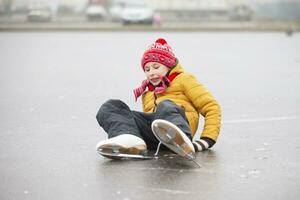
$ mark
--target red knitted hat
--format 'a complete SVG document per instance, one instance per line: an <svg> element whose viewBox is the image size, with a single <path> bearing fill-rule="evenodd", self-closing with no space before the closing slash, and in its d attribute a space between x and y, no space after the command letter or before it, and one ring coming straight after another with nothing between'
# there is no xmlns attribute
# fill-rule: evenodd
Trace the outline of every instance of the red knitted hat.
<svg viewBox="0 0 300 200"><path fill-rule="evenodd" d="M144 69L145 65L149 62L157 62L162 64L170 68L176 65L176 58L171 47L168 45L165 39L160 38L156 40L155 43L150 45L144 53L141 61L141 65L144 71Z"/></svg>

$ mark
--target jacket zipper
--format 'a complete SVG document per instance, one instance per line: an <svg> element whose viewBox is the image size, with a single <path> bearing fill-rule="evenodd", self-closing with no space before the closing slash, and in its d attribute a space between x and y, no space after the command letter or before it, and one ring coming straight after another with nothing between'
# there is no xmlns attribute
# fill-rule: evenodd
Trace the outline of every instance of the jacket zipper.
<svg viewBox="0 0 300 200"><path fill-rule="evenodd" d="M154 94L154 103L155 107L153 108L153 112L155 112L156 111L157 103L156 104L157 97L155 93Z"/></svg>

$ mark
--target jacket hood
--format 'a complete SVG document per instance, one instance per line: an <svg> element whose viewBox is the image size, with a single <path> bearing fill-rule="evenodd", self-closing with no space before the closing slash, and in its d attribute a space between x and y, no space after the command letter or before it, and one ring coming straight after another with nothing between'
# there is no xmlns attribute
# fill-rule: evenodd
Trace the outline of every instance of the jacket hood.
<svg viewBox="0 0 300 200"><path fill-rule="evenodd" d="M178 61L178 59L175 66L176 67L171 68L171 71L170 69L169 74L176 73L180 73L184 72L184 71L181 65Z"/></svg>

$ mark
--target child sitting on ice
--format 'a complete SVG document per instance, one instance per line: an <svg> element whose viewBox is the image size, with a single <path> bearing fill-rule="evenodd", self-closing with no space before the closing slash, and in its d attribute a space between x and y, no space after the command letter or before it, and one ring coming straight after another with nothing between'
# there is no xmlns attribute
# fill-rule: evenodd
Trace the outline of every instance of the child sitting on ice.
<svg viewBox="0 0 300 200"><path fill-rule="evenodd" d="M96 146L97 150L110 153L117 152L125 154L133 154L144 155L149 150L154 150L161 142L166 147L178 154L185 157L194 158L197 151L202 151L211 147L216 143L219 134L221 123L221 112L220 107L216 100L204 86L196 80L194 76L185 72L173 52L171 48L165 40L160 38L156 40L154 44L150 45L143 55L141 61L141 65L147 79L143 81L140 87L134 90L135 100L142 95L143 112L131 110L125 103L120 100L109 100L102 105L99 110L96 117L99 124L105 131L108 135L108 139L99 142ZM205 117L205 124L200 139L193 138L197 130L199 119L199 114Z"/></svg>

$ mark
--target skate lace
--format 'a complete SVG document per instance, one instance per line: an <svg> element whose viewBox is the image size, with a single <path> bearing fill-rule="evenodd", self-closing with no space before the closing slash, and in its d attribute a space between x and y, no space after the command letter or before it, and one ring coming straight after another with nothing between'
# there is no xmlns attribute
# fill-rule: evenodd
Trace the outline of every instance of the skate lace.
<svg viewBox="0 0 300 200"><path fill-rule="evenodd" d="M155 153L154 156L157 157L160 149L160 147L162 143L163 142L159 142L159 144L158 145Z"/></svg>

